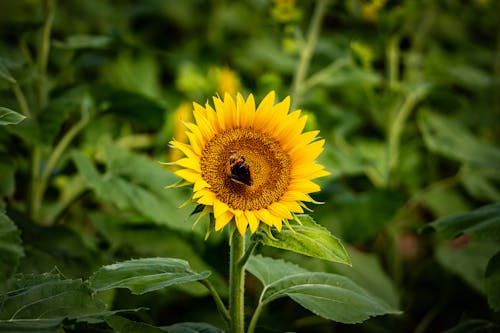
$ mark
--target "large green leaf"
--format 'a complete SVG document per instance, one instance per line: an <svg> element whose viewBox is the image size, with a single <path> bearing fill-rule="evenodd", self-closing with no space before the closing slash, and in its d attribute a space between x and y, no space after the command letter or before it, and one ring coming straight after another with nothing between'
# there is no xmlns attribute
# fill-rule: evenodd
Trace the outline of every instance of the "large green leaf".
<svg viewBox="0 0 500 333"><path fill-rule="evenodd" d="M142 294L175 285L205 279L211 274L208 270L201 273L194 272L190 267L188 262L183 260L172 258L145 258L126 261L104 266L91 276L89 280L90 287L96 291L101 291L116 288L126 288L130 290L135 294Z"/></svg>
<svg viewBox="0 0 500 333"><path fill-rule="evenodd" d="M439 219L431 223L430 226L431 227L448 239L452 239L462 234L466 234L474 238L485 240L500 240L500 202L482 207L471 212L457 214Z"/></svg>
<svg viewBox="0 0 500 333"><path fill-rule="evenodd" d="M317 315L332 320L344 323L359 323L371 317L386 314L394 314L400 312L391 307L383 301L375 297L346 277L334 274L317 272L313 273L312 272L292 275L276 281L265 287L262 297L262 303L266 304L281 297L288 296L301 305Z"/></svg>
<svg viewBox="0 0 500 333"><path fill-rule="evenodd" d="M107 168L107 173L101 174L91 160L82 153L75 151L72 156L80 173L89 186L101 200L112 204L122 210L131 210L140 214L151 221L160 224L167 225L175 230L192 231L192 226L188 223L183 223L187 217L187 212L177 208L186 198L178 189L164 189L166 185L172 184L176 181L175 176L168 172L157 163L139 154L130 152L113 145L106 146L104 158ZM201 233L201 228L195 228L194 231Z"/></svg>
<svg viewBox="0 0 500 333"><path fill-rule="evenodd" d="M0 320L36 319L75 318L79 316L93 314L104 311L104 305L98 301L92 298L92 291L80 280L64 279L58 275L46 273L42 275L19 275L13 283L14 285L9 292L1 296L0 307Z"/></svg>
<svg viewBox="0 0 500 333"><path fill-rule="evenodd" d="M159 328L152 325L146 323L133 321L129 319L119 316L111 316L105 319L106 323L117 333L134 333L138 332L143 333L164 333L165 331Z"/></svg>
<svg viewBox="0 0 500 333"><path fill-rule="evenodd" d="M16 270L19 263L19 260L24 254L19 230L6 214L0 211L0 281L4 281Z"/></svg>
<svg viewBox="0 0 500 333"><path fill-rule="evenodd" d="M480 139L474 136L458 122L433 112L429 111L419 112L418 123L423 135L427 147L432 151L461 162L474 164L488 168L500 168L500 149L485 142L480 141Z"/></svg>
<svg viewBox="0 0 500 333"><path fill-rule="evenodd" d="M363 321L372 316L399 312L382 300L369 293L347 277L336 274L315 272L310 272L294 264L285 261L259 256L254 256L249 259L246 269L262 282L264 286L261 297L262 305L282 297L289 296L295 301L314 313L325 318L345 323L355 323Z"/></svg>
<svg viewBox="0 0 500 333"><path fill-rule="evenodd" d="M293 220L289 222L292 229L285 228L279 232L273 232L273 237L263 232L259 232L259 241L265 245L287 250L318 258L350 265L351 261L345 249L338 238L334 237L327 229L318 224L308 215L297 215L298 221Z"/></svg>
<svg viewBox="0 0 500 333"><path fill-rule="evenodd" d="M14 111L4 107L0 107L0 125L14 125L19 123L25 119L26 118L25 116Z"/></svg>
<svg viewBox="0 0 500 333"><path fill-rule="evenodd" d="M496 311L500 311L500 252L498 252L490 259L486 268L485 277L485 289L488 300L490 307Z"/></svg>
<svg viewBox="0 0 500 333"><path fill-rule="evenodd" d="M260 280L265 286L270 284L278 280L287 276L292 275L303 273L307 273L309 271L301 267L292 263L282 260L266 257L259 255L250 257L246 265L246 269Z"/></svg>

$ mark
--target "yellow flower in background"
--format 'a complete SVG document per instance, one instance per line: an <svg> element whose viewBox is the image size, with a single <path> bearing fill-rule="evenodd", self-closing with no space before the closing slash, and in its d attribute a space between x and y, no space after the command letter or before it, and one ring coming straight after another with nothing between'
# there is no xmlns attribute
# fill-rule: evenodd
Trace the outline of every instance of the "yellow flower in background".
<svg viewBox="0 0 500 333"><path fill-rule="evenodd" d="M177 140L181 142L187 142L188 139L184 128L183 124L192 120L192 112L191 103L183 102L178 107L174 112L172 121L174 125L173 132L173 137ZM168 153L167 161L176 161L182 157L182 152L177 149L170 149Z"/></svg>
<svg viewBox="0 0 500 333"><path fill-rule="evenodd" d="M318 131L303 132L307 117L302 115L300 110L289 113L290 103L289 97L274 105L275 93L271 91L256 108L252 94L246 100L238 93L235 100L227 93L223 100L218 97L213 98L214 108L207 103L205 107L193 102L195 123L187 123L189 144L174 140L169 143L186 155L175 163L182 168L174 172L189 183L194 184L192 199L211 211L215 218L215 231L220 230L233 220L239 232L244 235L248 226L253 234L258 228L261 222L268 226L281 230L283 221L294 218L293 213L303 213L304 202L315 202L308 194L321 190L319 186L311 180L328 175L323 166L314 161L323 150L324 140L317 139Z"/></svg>
<svg viewBox="0 0 500 333"><path fill-rule="evenodd" d="M223 95L226 93L233 95L239 90L240 86L240 81L238 76L236 72L227 67L224 67L220 69L218 77L218 94Z"/></svg>

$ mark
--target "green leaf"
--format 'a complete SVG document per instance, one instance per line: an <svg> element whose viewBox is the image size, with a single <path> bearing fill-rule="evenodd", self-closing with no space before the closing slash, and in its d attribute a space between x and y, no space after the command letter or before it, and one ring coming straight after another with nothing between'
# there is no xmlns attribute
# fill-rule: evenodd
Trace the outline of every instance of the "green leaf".
<svg viewBox="0 0 500 333"><path fill-rule="evenodd" d="M132 291L133 294L142 294L175 285L205 279L211 274L208 270L201 273L194 272L190 267L188 262L183 260L172 258L146 258L126 261L104 266L91 276L89 280L90 287L96 291L101 291L114 288L126 288Z"/></svg>
<svg viewBox="0 0 500 333"><path fill-rule="evenodd" d="M119 316L112 316L105 319L106 323L117 333L134 333L138 332L145 333L164 333L165 331L159 328L145 323L133 321L123 317Z"/></svg>
<svg viewBox="0 0 500 333"><path fill-rule="evenodd" d="M482 319L469 319L461 322L457 325L441 333L491 333L496 332L500 330L500 326L490 321Z"/></svg>
<svg viewBox="0 0 500 333"><path fill-rule="evenodd" d="M178 323L168 326L160 327L165 331L169 333L223 333L224 331L207 323L187 322Z"/></svg>
<svg viewBox="0 0 500 333"><path fill-rule="evenodd" d="M42 275L21 275L16 278L14 282L14 287L8 292L0 297L0 319L3 320L73 318L83 315L95 314L104 310L103 304L95 300L91 296L91 290L80 280L63 279L58 275L46 273Z"/></svg>
<svg viewBox="0 0 500 333"><path fill-rule="evenodd" d="M23 248L19 230L6 214L0 211L0 281L4 281L17 269L20 258L24 256Z"/></svg>
<svg viewBox="0 0 500 333"><path fill-rule="evenodd" d="M53 333L60 332L60 328L62 325L62 319L26 319L24 320L5 320L7 321L0 320L0 332L7 333L29 333L33 332L42 333Z"/></svg>
<svg viewBox="0 0 500 333"><path fill-rule="evenodd" d="M489 304L491 308L495 311L500 311L500 252L498 252L490 259L486 268L485 277L485 289Z"/></svg>
<svg viewBox="0 0 500 333"><path fill-rule="evenodd" d="M362 252L353 247L348 249L352 260L352 268L344 265L338 265L330 263L324 263L329 272L340 274L350 279L357 284L365 289L370 291L373 295L378 297L394 308L399 308L399 298L397 289L383 268L380 262L380 258L374 254Z"/></svg>
<svg viewBox="0 0 500 333"><path fill-rule="evenodd" d="M464 245L458 245L448 242L441 243L436 249L435 255L439 263L449 271L454 273L461 277L464 281L480 293L485 293L484 278L488 262L494 253L498 251L498 246L497 242L480 241L482 242L470 242Z"/></svg>
<svg viewBox="0 0 500 333"><path fill-rule="evenodd" d="M292 263L281 260L260 256L262 255L257 255L250 257L245 267L249 272L255 276L266 286L278 280L287 276L303 273L307 273L307 270L299 266Z"/></svg>
<svg viewBox="0 0 500 333"><path fill-rule="evenodd" d="M434 221L429 226L433 228L447 239L452 239L462 234L466 234L474 238L484 240L500 240L500 203L484 206L471 212L457 214Z"/></svg>
<svg viewBox="0 0 500 333"><path fill-rule="evenodd" d="M307 309L319 316L342 323L359 323L371 317L386 314L395 314L400 312L391 307L383 301L375 297L346 277L334 274L317 272L319 273L304 273L288 276L276 281L265 287L262 297L262 303L266 304L281 297L288 296Z"/></svg>
<svg viewBox="0 0 500 333"><path fill-rule="evenodd" d="M340 240L335 237L325 228L316 223L309 215L298 215L297 218L301 223L294 220L290 220L290 224L293 229L284 228L282 231L273 233L274 239L262 231L259 234L259 241L265 245L287 250L322 259L351 265L350 259Z"/></svg>
<svg viewBox="0 0 500 333"><path fill-rule="evenodd" d="M197 248L197 244L187 240L175 233L170 229L164 226L144 223L130 221L115 215L99 213L94 213L89 216L93 225L100 234L109 242L112 253L125 253L129 258L133 256L143 258L148 257L165 256L177 258L185 260L189 262L191 267L197 271L202 271L207 270L211 271L210 280L221 296L227 295L227 287L226 280L201 257L202 253ZM188 285L179 285L175 287L196 297L208 295L208 290L200 284L190 284Z"/></svg>
<svg viewBox="0 0 500 333"><path fill-rule="evenodd" d="M24 120L26 118L25 116L10 109L4 107L0 107L0 125L8 125L17 124Z"/></svg>
<svg viewBox="0 0 500 333"><path fill-rule="evenodd" d="M427 110L419 113L418 124L422 132L426 146L432 151L461 162L475 164L482 167L500 169L500 149L485 142L480 141L477 137L473 135L457 121Z"/></svg>

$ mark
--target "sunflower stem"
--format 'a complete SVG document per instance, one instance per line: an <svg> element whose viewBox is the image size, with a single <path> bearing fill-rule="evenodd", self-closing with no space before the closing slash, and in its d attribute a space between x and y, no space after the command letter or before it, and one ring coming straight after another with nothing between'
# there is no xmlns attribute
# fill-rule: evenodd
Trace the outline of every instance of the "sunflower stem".
<svg viewBox="0 0 500 333"><path fill-rule="evenodd" d="M249 258L258 244L258 242L256 241L251 241L251 242L248 248L240 260L238 264L244 267Z"/></svg>
<svg viewBox="0 0 500 333"><path fill-rule="evenodd" d="M248 327L247 333L254 333L256 326L257 323L263 308L263 305L260 299L259 302L255 310Z"/></svg>
<svg viewBox="0 0 500 333"><path fill-rule="evenodd" d="M244 238L237 230L233 230L231 238L230 255L230 278L229 303L230 325L230 333L244 333L244 263L242 260L244 256L245 250Z"/></svg>

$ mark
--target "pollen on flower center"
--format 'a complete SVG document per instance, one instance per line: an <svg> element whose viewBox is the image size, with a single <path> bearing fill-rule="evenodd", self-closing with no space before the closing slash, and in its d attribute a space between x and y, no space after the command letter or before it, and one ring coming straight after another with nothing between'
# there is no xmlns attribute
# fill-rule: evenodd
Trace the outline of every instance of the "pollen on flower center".
<svg viewBox="0 0 500 333"><path fill-rule="evenodd" d="M233 128L221 132L214 136L204 147L200 161L202 176L218 199L234 209L243 210L257 210L268 207L271 203L279 201L282 196L286 191L290 180L291 163L288 155L281 147L277 140L265 134L250 128ZM254 172L253 186L248 186L232 181L228 174L229 161L232 151L244 157L246 163L253 168Z"/></svg>

